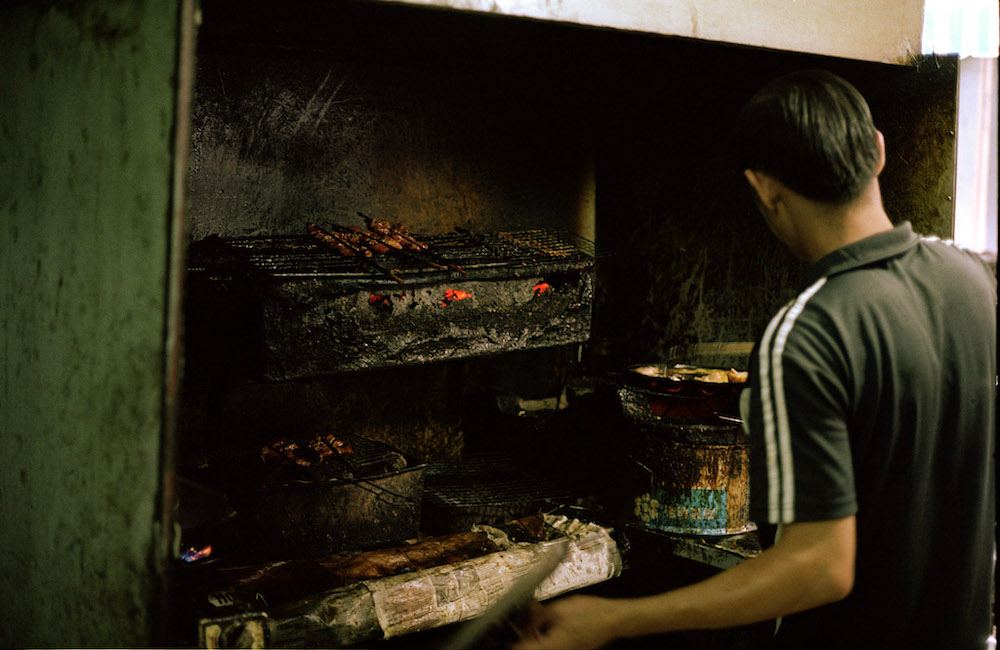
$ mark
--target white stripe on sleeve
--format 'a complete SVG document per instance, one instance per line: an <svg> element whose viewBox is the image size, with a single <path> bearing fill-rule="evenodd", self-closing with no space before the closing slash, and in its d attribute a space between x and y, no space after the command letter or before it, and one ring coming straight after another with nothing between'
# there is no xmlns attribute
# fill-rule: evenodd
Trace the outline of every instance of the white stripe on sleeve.
<svg viewBox="0 0 1000 650"><path fill-rule="evenodd" d="M788 523L795 520L795 510L794 466L791 445L791 434L788 419L782 364L782 357L789 334L809 299L827 282L825 277L818 280L801 294L795 301L780 312L769 325L762 340L759 362L761 370L761 396L764 413L765 440L769 482L768 515L772 522Z"/></svg>
<svg viewBox="0 0 1000 650"><path fill-rule="evenodd" d="M759 357L758 362L765 449L765 457L768 479L768 520L772 522L776 521L779 513L778 508L780 484L780 471L775 431L775 420L771 395L771 383L770 356L768 352L771 346L771 340L778 325L790 306L785 306L770 322L762 338L758 352Z"/></svg>

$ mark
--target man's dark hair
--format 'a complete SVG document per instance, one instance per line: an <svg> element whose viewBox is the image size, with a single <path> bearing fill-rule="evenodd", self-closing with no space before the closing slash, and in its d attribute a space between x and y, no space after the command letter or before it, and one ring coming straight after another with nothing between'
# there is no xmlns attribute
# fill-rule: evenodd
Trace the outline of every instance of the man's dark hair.
<svg viewBox="0 0 1000 650"><path fill-rule="evenodd" d="M834 74L819 70L805 70L782 76L770 82L754 95L742 111L736 123L736 145L741 169L752 169L772 175L792 190L812 200L840 205L856 198L874 177L879 158L876 131L867 102L852 85Z"/></svg>

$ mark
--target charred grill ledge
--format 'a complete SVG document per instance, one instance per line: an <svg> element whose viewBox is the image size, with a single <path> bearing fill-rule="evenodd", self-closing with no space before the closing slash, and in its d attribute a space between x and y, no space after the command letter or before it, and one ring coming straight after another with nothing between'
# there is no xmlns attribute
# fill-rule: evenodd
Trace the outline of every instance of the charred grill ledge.
<svg viewBox="0 0 1000 650"><path fill-rule="evenodd" d="M380 257L376 260L403 280L402 284L360 262L340 255L306 236L206 239L191 246L189 270L188 373L204 380L282 380L375 368L408 365L580 342L589 339L593 292L593 244L565 232L525 231L507 233L420 236L435 256L461 267L466 274L398 258Z"/></svg>

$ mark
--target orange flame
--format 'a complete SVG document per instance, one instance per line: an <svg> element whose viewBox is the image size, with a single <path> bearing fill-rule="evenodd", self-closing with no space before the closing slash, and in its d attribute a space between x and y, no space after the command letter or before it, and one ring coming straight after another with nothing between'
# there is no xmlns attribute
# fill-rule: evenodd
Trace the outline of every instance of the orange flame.
<svg viewBox="0 0 1000 650"><path fill-rule="evenodd" d="M370 305L387 305L391 304L391 297L382 295L374 294L370 294L369 301L368 301Z"/></svg>
<svg viewBox="0 0 1000 650"><path fill-rule="evenodd" d="M539 295L547 291L551 288L550 284L546 282L540 282L534 286L533 290L535 296Z"/></svg>
<svg viewBox="0 0 1000 650"><path fill-rule="evenodd" d="M210 556L212 552L212 545L208 545L201 549L197 549L194 547L190 547L182 552L181 554L181 558L187 562L193 562Z"/></svg>

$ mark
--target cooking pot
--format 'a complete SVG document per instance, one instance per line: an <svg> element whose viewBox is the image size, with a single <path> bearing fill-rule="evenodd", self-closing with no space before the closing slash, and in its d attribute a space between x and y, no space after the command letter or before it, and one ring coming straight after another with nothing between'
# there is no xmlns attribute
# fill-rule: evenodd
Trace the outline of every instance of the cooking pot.
<svg viewBox="0 0 1000 650"><path fill-rule="evenodd" d="M715 383L696 379L698 372L672 372L677 370L686 371L703 370L690 366L646 366L633 366L620 374L617 392L626 418L641 427L658 427L664 418L712 418L716 416L739 417L739 395L748 383Z"/></svg>
<svg viewBox="0 0 1000 650"><path fill-rule="evenodd" d="M651 529L677 534L728 535L746 532L754 527L748 519L748 446L739 417L739 395L748 383L715 383L696 380L699 372L678 373L673 370L703 370L688 366L663 368L640 366L623 373L617 391L625 418L637 428L630 441L630 455L636 467L636 476L644 477L646 485L636 490L631 500L623 503L625 517Z"/></svg>

